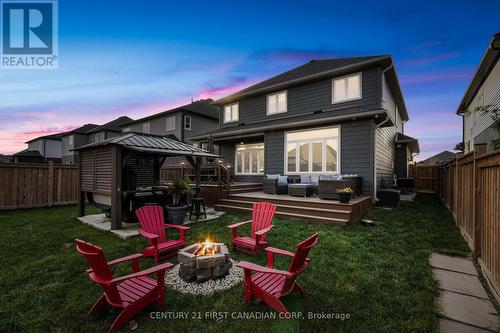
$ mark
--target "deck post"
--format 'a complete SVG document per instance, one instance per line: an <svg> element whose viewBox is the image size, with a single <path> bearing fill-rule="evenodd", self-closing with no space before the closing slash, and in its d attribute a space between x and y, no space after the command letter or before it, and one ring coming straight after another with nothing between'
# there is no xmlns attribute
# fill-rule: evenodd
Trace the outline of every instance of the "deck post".
<svg viewBox="0 0 500 333"><path fill-rule="evenodd" d="M196 182L197 192L196 194L198 197L201 191L201 173L202 157L200 156L196 156L195 169L195 184Z"/></svg>
<svg viewBox="0 0 500 333"><path fill-rule="evenodd" d="M121 229L122 225L122 191L121 187L122 171L122 151L121 147L117 145L112 145L112 173L111 196L111 229L116 230Z"/></svg>
<svg viewBox="0 0 500 333"><path fill-rule="evenodd" d="M78 210L77 215L80 217L85 216L85 194L86 193L81 190L82 180L81 171L82 173L82 165L80 157L79 159L79 155L77 152L78 162L78 168L77 172L78 176L77 185L77 192Z"/></svg>

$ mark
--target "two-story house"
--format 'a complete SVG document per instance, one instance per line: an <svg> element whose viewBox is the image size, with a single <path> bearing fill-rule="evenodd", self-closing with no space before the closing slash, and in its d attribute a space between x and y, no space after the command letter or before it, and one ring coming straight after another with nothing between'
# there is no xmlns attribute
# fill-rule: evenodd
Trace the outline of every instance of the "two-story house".
<svg viewBox="0 0 500 333"><path fill-rule="evenodd" d="M121 116L113 120L102 125L96 127L90 130L86 133L88 137L88 143L92 143L102 141L114 137L121 135L122 131L122 126L133 121L133 119L126 116Z"/></svg>
<svg viewBox="0 0 500 333"><path fill-rule="evenodd" d="M14 162L32 162L36 163L45 162L51 161L59 163L61 162L62 154L62 133L54 134L42 136L32 139L26 142L28 144L28 148L19 152L15 153L12 157Z"/></svg>
<svg viewBox="0 0 500 333"><path fill-rule="evenodd" d="M492 150L491 141L498 138L498 132L489 126L494 122L489 114L482 112L482 109L488 108L491 109L500 108L500 33L496 33L493 37L478 66L457 110L457 114L463 117L463 142L457 146L457 149L462 150L466 153L474 151L474 145L485 145L487 151Z"/></svg>
<svg viewBox="0 0 500 333"><path fill-rule="evenodd" d="M397 134L404 132L404 123L409 119L392 59L389 55L325 60L315 60L220 99L214 103L220 106L219 129L203 135L191 136L192 140L206 141L210 136L220 147L220 154L224 157L224 161L234 169L234 181L259 181L266 174L302 175L308 174L317 179L320 174L356 174L362 177L362 193L372 195L383 177L389 186L395 174L395 158ZM409 156L418 149L418 144L406 144L404 154ZM415 139L405 136L406 143Z"/></svg>
<svg viewBox="0 0 500 333"><path fill-rule="evenodd" d="M89 143L88 132L94 129L100 125L94 124L85 124L85 125L67 132L63 133L61 138L62 142L62 163L67 164L76 164L78 161L78 155L72 150L78 147Z"/></svg>

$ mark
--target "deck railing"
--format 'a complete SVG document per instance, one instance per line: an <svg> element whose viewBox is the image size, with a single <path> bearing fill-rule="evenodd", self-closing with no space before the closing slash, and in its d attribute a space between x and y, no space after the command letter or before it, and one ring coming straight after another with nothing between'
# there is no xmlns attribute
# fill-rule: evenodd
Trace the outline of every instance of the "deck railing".
<svg viewBox="0 0 500 333"><path fill-rule="evenodd" d="M224 192L229 192L231 183L232 183L231 169L221 163L201 165L201 183L205 184L218 185ZM177 179L185 179L191 182L195 183L195 170L191 166L185 165L181 165L179 166L163 166L160 171L160 180L163 182L171 182Z"/></svg>

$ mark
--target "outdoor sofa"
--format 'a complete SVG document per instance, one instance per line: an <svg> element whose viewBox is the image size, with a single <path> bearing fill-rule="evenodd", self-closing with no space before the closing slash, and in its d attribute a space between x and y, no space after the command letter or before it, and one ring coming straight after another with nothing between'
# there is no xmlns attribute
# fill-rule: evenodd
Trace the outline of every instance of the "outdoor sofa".
<svg viewBox="0 0 500 333"><path fill-rule="evenodd" d="M318 183L318 196L322 199L337 200L339 199L338 190L349 187L353 190L352 197L358 197L361 193L361 185L362 177L355 175L343 175L339 176L331 175L320 175Z"/></svg>

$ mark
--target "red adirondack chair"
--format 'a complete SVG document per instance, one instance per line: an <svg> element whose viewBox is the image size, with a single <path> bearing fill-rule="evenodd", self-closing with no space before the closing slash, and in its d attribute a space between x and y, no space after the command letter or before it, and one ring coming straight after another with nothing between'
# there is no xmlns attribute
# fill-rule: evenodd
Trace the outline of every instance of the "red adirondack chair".
<svg viewBox="0 0 500 333"><path fill-rule="evenodd" d="M91 280L102 286L104 292L90 310L88 315L94 314L107 304L113 307L123 309L113 323L108 332L119 329L130 320L139 312L155 300L159 309L163 309L165 300L165 293L164 280L165 270L173 267L172 263L166 263L159 265L140 271L140 265L139 260L144 255L139 253L107 262L102 249L96 245L80 240L76 239L77 247L77 251L86 258L91 268L86 271ZM124 262L131 262L132 266L132 274L119 277L114 277L109 267ZM156 274L158 279L149 278L149 275Z"/></svg>
<svg viewBox="0 0 500 333"><path fill-rule="evenodd" d="M232 232L232 238L233 250L242 252L253 255L258 254L261 247L265 248L268 244L265 239L267 233L273 228L272 221L277 207L273 203L267 202L258 202L253 203L252 216L252 220L229 225L228 227ZM237 235L237 228L248 223L252 223L251 232L251 237L242 237Z"/></svg>
<svg viewBox="0 0 500 333"><path fill-rule="evenodd" d="M160 256L167 254L175 254L175 251L185 246L185 232L191 228L189 227L180 225L166 224L164 222L164 214L162 206L151 205L140 208L136 210L136 214L141 226L139 233L147 239L149 246L144 250L143 254L146 256L153 256L155 265L159 262ZM173 228L180 231L180 235L179 239L167 239L166 229Z"/></svg>
<svg viewBox="0 0 500 333"><path fill-rule="evenodd" d="M265 249L268 254L267 267L243 261L236 265L244 269L244 291L246 303L250 305L253 295L262 300L279 313L288 313L288 311L280 300L281 297L285 296L295 290L305 297L306 294L304 290L295 279L308 267L309 259L307 256L310 251L317 243L318 233L315 233L297 245L296 253L271 247ZM287 271L274 269L274 254L279 254L293 258Z"/></svg>

